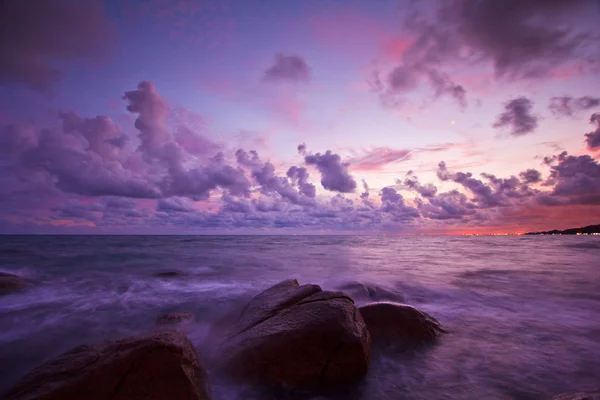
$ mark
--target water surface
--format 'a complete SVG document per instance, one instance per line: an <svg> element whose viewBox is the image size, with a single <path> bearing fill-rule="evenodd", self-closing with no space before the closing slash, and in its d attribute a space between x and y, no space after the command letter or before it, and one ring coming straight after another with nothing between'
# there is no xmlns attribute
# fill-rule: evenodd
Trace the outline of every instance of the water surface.
<svg viewBox="0 0 600 400"><path fill-rule="evenodd" d="M403 294L407 302L435 316L451 332L433 346L410 353L388 351L374 355L368 377L350 393L327 394L330 398L388 399L542 399L566 391L600 389L600 237L581 236L460 237L309 236L1 236L0 241L0 271L17 273L39 281L39 285L23 292L0 297L0 394L30 369L76 345L148 332L159 313L166 311L192 311L197 320L185 330L202 355L209 325L220 313L242 303L261 290L284 279L297 278L300 283L315 283L334 291L350 282L377 285ZM241 399L267 396L226 384L213 375L208 365L214 399ZM180 271L183 276L164 280L152 275L163 271Z"/></svg>

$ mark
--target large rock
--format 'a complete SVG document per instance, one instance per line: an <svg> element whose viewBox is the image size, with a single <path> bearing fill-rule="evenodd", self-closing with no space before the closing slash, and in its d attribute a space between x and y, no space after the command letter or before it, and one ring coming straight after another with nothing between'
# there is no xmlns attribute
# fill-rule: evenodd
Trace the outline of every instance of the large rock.
<svg viewBox="0 0 600 400"><path fill-rule="evenodd" d="M388 302L380 302L366 305L359 308L361 314L370 332L373 342L403 341L414 342L423 342L432 341L442 333L446 333L437 320L429 315L411 306L405 304Z"/></svg>
<svg viewBox="0 0 600 400"><path fill-rule="evenodd" d="M299 286L297 280L286 280L255 296L240 313L237 320L216 352L216 362L221 369L235 378L255 383L294 388L329 386L353 381L365 375L370 361L371 345L370 337L364 321L354 305L353 300L343 293L322 291L318 285L307 285Z"/></svg>
<svg viewBox="0 0 600 400"><path fill-rule="evenodd" d="M349 282L340 287L344 292L349 294L353 299L358 300L383 301L387 301L400 302L404 301L402 294L382 287L377 285L364 284L359 282Z"/></svg>
<svg viewBox="0 0 600 400"><path fill-rule="evenodd" d="M596 391L598 392L582 392L566 394L563 394L553 397L553 400L600 400L600 391Z"/></svg>
<svg viewBox="0 0 600 400"><path fill-rule="evenodd" d="M183 276L183 274L181 272L177 271L165 271L161 272L158 272L153 274L154 277L163 278L174 278Z"/></svg>
<svg viewBox="0 0 600 400"><path fill-rule="evenodd" d="M194 317L193 313L187 312L170 312L164 313L159 315L156 320L156 325L166 325L179 324L188 321L193 321Z"/></svg>
<svg viewBox="0 0 600 400"><path fill-rule="evenodd" d="M205 400L210 398L207 386L205 373L197 357L193 346L183 334L175 332L165 332L143 337L137 337L91 346L79 346L53 360L38 367L31 372L5 396L5 400L67 400L76 399L97 400L138 399Z"/></svg>
<svg viewBox="0 0 600 400"><path fill-rule="evenodd" d="M14 274L4 272L0 272L0 295L12 293L20 290L34 284L34 281L24 278Z"/></svg>

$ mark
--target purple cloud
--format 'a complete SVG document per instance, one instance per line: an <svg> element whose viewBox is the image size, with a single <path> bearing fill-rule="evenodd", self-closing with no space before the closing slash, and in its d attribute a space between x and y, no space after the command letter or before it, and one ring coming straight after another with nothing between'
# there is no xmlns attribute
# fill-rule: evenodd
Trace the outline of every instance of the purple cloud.
<svg viewBox="0 0 600 400"><path fill-rule="evenodd" d="M496 122L493 125L494 128L509 128L511 135L516 137L526 135L532 133L537 128L538 124L537 117L531 114L533 106L532 101L524 97L520 97L505 103L504 112L498 115Z"/></svg>
<svg viewBox="0 0 600 400"><path fill-rule="evenodd" d="M13 83L23 84L37 91L46 91L52 83L60 78L61 72L57 67L57 63L81 60L98 60L99 56L106 54L112 39L112 29L106 17L103 2L98 0L82 1L45 0L34 4L18 0L3 0L0 14L0 35L3 39L0 43L0 84Z"/></svg>
<svg viewBox="0 0 600 400"><path fill-rule="evenodd" d="M309 206L315 205L312 199L315 197L315 187L308 181L309 175L305 168L291 167L285 176L276 176L275 167L271 162L263 162L256 151L247 152L241 149L236 151L237 163L249 168L253 177L260 188L261 193L266 194L278 194L282 198L294 204L301 204Z"/></svg>
<svg viewBox="0 0 600 400"><path fill-rule="evenodd" d="M190 199L183 197L171 197L158 200L156 210L168 213L179 212L192 212L197 210Z"/></svg>
<svg viewBox="0 0 600 400"><path fill-rule="evenodd" d="M423 185L419 183L418 177L412 174L410 170L403 182L397 181L407 188L416 192L422 196L426 198L430 198L436 195L437 191L437 187L432 184L427 184Z"/></svg>
<svg viewBox="0 0 600 400"><path fill-rule="evenodd" d="M596 150L600 149L600 113L594 113L590 119L590 123L595 124L597 128L593 131L585 134L585 141L589 150Z"/></svg>
<svg viewBox="0 0 600 400"><path fill-rule="evenodd" d="M277 53L274 64L265 71L263 78L264 81L269 82L283 82L287 81L296 83L301 82L308 82L310 78L311 69L301 57L294 55L288 55L281 53Z"/></svg>
<svg viewBox="0 0 600 400"><path fill-rule="evenodd" d="M321 174L321 183L324 188L328 190L344 193L354 192L357 186L356 182L348 171L349 163L342 163L340 156L328 150L323 154L319 153L313 154L309 154L305 153L305 146L301 145L297 148L304 153L304 160L307 165L315 165Z"/></svg>
<svg viewBox="0 0 600 400"><path fill-rule="evenodd" d="M572 156L564 152L555 158L547 160L551 166L550 181L554 184L553 189L549 196L545 196L546 203L563 204L600 204L600 165L598 161L587 155L577 156ZM553 199L553 201L548 202L548 199Z"/></svg>
<svg viewBox="0 0 600 400"><path fill-rule="evenodd" d="M450 62L491 62L494 67L496 75L500 77L521 78L539 77L547 74L564 63L576 60L587 60L598 55L598 50L591 33L597 28L590 24L574 23L581 14L598 12L590 1L582 0L567 1L557 0L533 0L525 2L518 0L510 0L499 2L492 0L459 0L451 2L440 2L433 15L433 19L426 17L432 13L420 12L412 15L407 21L407 28L417 38L404 55L405 62L434 66Z"/></svg>
<svg viewBox="0 0 600 400"><path fill-rule="evenodd" d="M596 98L589 96L584 96L579 98L575 98L567 96L561 97L553 97L550 102L549 108L552 113L557 116L572 116L580 111L585 111L600 106L600 98Z"/></svg>
<svg viewBox="0 0 600 400"><path fill-rule="evenodd" d="M436 196L428 198L427 202L423 201L418 201L418 208L423 217L438 220L464 219L464 218L475 215L478 207L468 200L467 196L455 190L443 193Z"/></svg>
<svg viewBox="0 0 600 400"><path fill-rule="evenodd" d="M520 177L525 184L536 183L541 182L542 180L541 174L538 170L532 169L527 169L519 174Z"/></svg>
<svg viewBox="0 0 600 400"><path fill-rule="evenodd" d="M411 63L407 62L394 68L387 76L387 87L382 81L379 76L379 71L373 70L369 83L374 91L379 92L381 102L386 106L395 107L401 105L404 101L403 96L421 86L422 82L427 82L432 89L434 98L439 98L443 96L449 96L455 100L460 108L466 108L467 104L466 94L466 90L462 85L455 83L447 73L443 72L436 68L427 66L420 62Z"/></svg>

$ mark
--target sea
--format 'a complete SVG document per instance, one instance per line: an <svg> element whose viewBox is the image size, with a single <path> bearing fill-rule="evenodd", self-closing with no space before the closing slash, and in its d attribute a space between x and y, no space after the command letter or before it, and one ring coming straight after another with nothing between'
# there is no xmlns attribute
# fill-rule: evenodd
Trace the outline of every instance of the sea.
<svg viewBox="0 0 600 400"><path fill-rule="evenodd" d="M242 305L251 297L283 279L296 278L300 284L317 283L327 290L337 290L358 284L385 289L403 295L404 301L434 316L449 332L434 344L420 349L374 351L368 376L353 388L325 394L304 394L309 399L547 399L564 392L600 390L600 236L346 236L39 236L0 236L0 271L15 273L39 282L30 288L17 293L0 296L0 396L33 368L78 345L152 332L158 314L171 311L190 311L196 318L184 328L202 359L209 341L211 323L222 314ZM268 399L271 394L223 380L206 364L213 399ZM162 272L178 272L176 277L156 277ZM358 306L371 300L357 295L355 299Z"/></svg>

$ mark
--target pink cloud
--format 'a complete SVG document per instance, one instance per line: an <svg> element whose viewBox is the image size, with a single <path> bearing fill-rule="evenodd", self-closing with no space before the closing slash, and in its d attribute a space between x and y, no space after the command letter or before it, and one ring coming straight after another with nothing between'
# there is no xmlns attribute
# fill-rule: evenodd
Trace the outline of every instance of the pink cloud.
<svg viewBox="0 0 600 400"><path fill-rule="evenodd" d="M365 152L361 155L354 156L347 161L350 162L353 171L371 172L376 171L380 171L390 164L410 159L411 150L397 150L389 148L379 147Z"/></svg>

